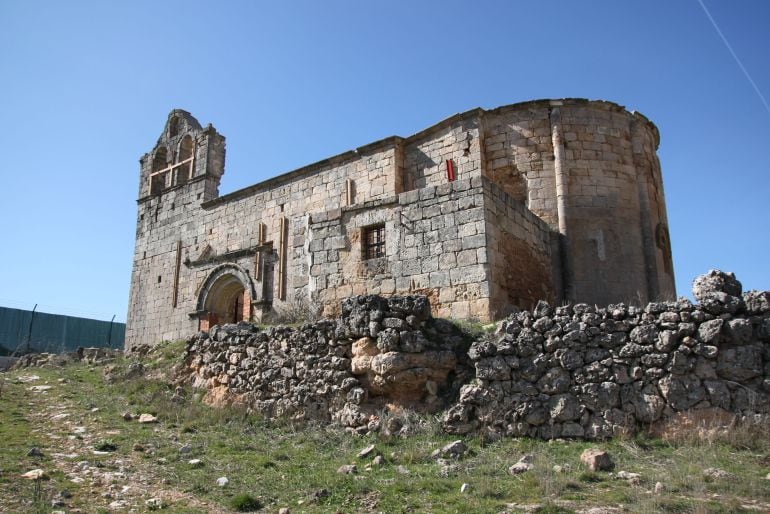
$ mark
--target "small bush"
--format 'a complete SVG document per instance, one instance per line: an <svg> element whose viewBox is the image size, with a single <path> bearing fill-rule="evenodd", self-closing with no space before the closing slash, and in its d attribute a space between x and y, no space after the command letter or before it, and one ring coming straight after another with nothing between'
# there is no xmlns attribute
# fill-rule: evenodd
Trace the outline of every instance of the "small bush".
<svg viewBox="0 0 770 514"><path fill-rule="evenodd" d="M187 341L183 339L174 341L166 342L154 349L153 353L158 354L160 360L169 362L178 360L182 356L184 355Z"/></svg>
<svg viewBox="0 0 770 514"><path fill-rule="evenodd" d="M230 507L237 512L251 512L256 511L262 508L262 504L260 500L247 493L243 493L238 495L237 495L230 500Z"/></svg>
<svg viewBox="0 0 770 514"><path fill-rule="evenodd" d="M111 440L102 440L94 445L94 449L98 451L109 452L113 452L117 450L118 446Z"/></svg>
<svg viewBox="0 0 770 514"><path fill-rule="evenodd" d="M395 418L396 425L401 427L396 431L403 436L412 436L425 435L439 438L445 436L441 424L441 420L439 416L421 413L409 408L399 407L394 406L393 408L380 411L379 416L382 427L387 427L391 419ZM380 438L386 440L396 433L386 435L384 428L380 433Z"/></svg>
<svg viewBox="0 0 770 514"><path fill-rule="evenodd" d="M288 301L274 307L273 311L265 315L261 322L266 325L298 325L304 323L311 323L317 321L322 317L318 305L310 301L305 294L298 293L294 298Z"/></svg>
<svg viewBox="0 0 770 514"><path fill-rule="evenodd" d="M455 327L461 331L464 339L470 342L480 340L495 330L496 326L496 323L486 324L481 323L480 321L471 319L465 320L457 319L459 320L451 320Z"/></svg>

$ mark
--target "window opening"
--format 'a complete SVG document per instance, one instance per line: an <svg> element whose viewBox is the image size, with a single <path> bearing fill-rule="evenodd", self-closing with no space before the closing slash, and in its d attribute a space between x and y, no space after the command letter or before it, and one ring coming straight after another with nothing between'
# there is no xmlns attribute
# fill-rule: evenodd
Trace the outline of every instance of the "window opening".
<svg viewBox="0 0 770 514"><path fill-rule="evenodd" d="M286 290L286 267L288 251L288 225L287 218L282 216L280 219L279 236L279 249L278 262L279 266L278 273L278 298L281 300L285 300ZM283 204L281 208L283 211Z"/></svg>
<svg viewBox="0 0 770 514"><path fill-rule="evenodd" d="M346 179L345 185L346 205L350 206L354 204L354 197L355 197L353 180L349 179Z"/></svg>
<svg viewBox="0 0 770 514"><path fill-rule="evenodd" d="M662 253L664 268L665 272L669 274L673 274L673 269L670 244L670 238L668 229L666 225L662 223L658 223L656 227L655 234L656 244Z"/></svg>
<svg viewBox="0 0 770 514"><path fill-rule="evenodd" d="M167 170L167 153L165 148L161 147L157 151L153 159L150 180L150 191L151 195L157 195L161 193L161 191L167 187L166 179L168 174L164 172Z"/></svg>
<svg viewBox="0 0 770 514"><path fill-rule="evenodd" d="M179 281L179 277L181 261L181 241L177 241L176 248L176 253L175 266L173 286L172 301L172 307L175 308L177 307L178 299Z"/></svg>
<svg viewBox="0 0 770 514"><path fill-rule="evenodd" d="M150 191L152 195L158 195L162 194L163 190L175 185L182 185L188 182L192 177L195 149L195 143L189 135L184 137L181 143L177 161L170 164L168 163L167 150L163 147L158 149L153 160L152 169L150 176Z"/></svg>
<svg viewBox="0 0 770 514"><path fill-rule="evenodd" d="M170 120L169 125L169 137L174 137L178 135L179 131L179 118L175 116Z"/></svg>
<svg viewBox="0 0 770 514"><path fill-rule="evenodd" d="M384 224L364 228L363 233L363 253L364 259L371 259L380 258L385 256L385 228Z"/></svg>
<svg viewBox="0 0 770 514"><path fill-rule="evenodd" d="M175 184L180 185L185 183L192 178L193 145L193 141L191 135L186 135L180 143L177 166L175 170Z"/></svg>
<svg viewBox="0 0 770 514"><path fill-rule="evenodd" d="M265 244L266 238L266 226L263 222L259 222L257 226L258 238L258 244L262 245Z"/></svg>

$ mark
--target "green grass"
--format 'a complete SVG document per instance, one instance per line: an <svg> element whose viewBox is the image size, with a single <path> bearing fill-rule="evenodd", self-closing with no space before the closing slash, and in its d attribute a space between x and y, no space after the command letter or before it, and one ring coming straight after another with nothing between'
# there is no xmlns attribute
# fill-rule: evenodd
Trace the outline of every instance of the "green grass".
<svg viewBox="0 0 770 514"><path fill-rule="evenodd" d="M46 438L29 420L28 413L36 404L33 394L28 390L29 384L21 384L13 381L10 374L0 374L0 380L3 384L0 400L0 511L48 512L47 506L51 503L45 501L52 491L62 488L66 482L62 473L49 470L51 459L46 450ZM48 478L36 484L32 481L21 479L20 475L37 467L48 471ZM33 457L26 455L32 447L44 449L43 457ZM8 505L4 504L3 498L7 499Z"/></svg>
<svg viewBox="0 0 770 514"><path fill-rule="evenodd" d="M472 342L480 339L486 335L493 332L496 328L496 323L488 323L486 324L476 320L470 320L458 319L451 322L461 331L464 338L467 342Z"/></svg>
<svg viewBox="0 0 770 514"><path fill-rule="evenodd" d="M200 402L198 393L187 388L179 401L169 380L169 368L178 362L184 346L178 342L166 344L144 361L149 376L107 384L103 379L103 367L74 365L58 369L30 369L0 375L4 385L0 398L0 511L34 512L32 483L19 478L20 474L37 467L45 468L51 478L41 483L41 505L48 506L55 493L66 488L73 494L66 509L79 508L91 513L107 507L111 500L99 496L102 490L87 483L75 484L55 466L51 457L73 432L48 416L34 416L35 409L52 413L66 405L70 421L88 428L81 442L90 450L73 460L86 460L104 471L117 472L128 462L133 473L155 473L153 482L176 494L164 496L164 512L206 512L212 508L238 510L235 498L254 499L269 513L288 506L294 512L519 512L522 506L537 504L539 513L571 512L590 506L623 506L631 512L740 512L748 499L770 504L770 488L764 478L770 469L770 436L739 437L709 442L690 440L666 441L643 435L599 443L506 439L490 443L477 436L464 438L471 451L466 457L443 466L429 457L433 450L457 438L440 432L436 418L408 415L407 423L419 427L411 437L352 436L332 426L266 420L238 408L214 409ZM599 446L611 453L618 470L641 473L641 483L634 485L601 472L589 472L578 460L584 448ZM372 459L359 460L356 453L371 443L386 458L383 466L365 469ZM39 383L55 386L45 394L32 392L16 380L18 375L40 374ZM533 471L511 477L506 470L524 454L535 455ZM145 425L122 420L125 411L137 414L146 412L158 415L159 424ZM717 467L737 475L735 480L709 481L701 472L708 467ZM343 464L357 464L358 472L349 476L335 472ZM27 457L26 452L35 445L46 454L41 458ZM667 486L660 496L651 492L658 480ZM106 455L93 455L90 449L115 447ZM230 480L226 487L218 487L215 480L223 475ZM129 360L115 362L116 369L127 369ZM567 472L556 473L553 465L568 466ZM189 459L201 459L201 466L189 465ZM179 453L182 445L190 445L190 453ZM462 483L470 484L467 492L460 493Z"/></svg>
<svg viewBox="0 0 770 514"><path fill-rule="evenodd" d="M94 445L94 449L98 451L107 452L113 452L117 450L118 446L111 440L104 440L100 441Z"/></svg>
<svg viewBox="0 0 770 514"><path fill-rule="evenodd" d="M250 494L246 493L242 493L235 496L230 500L229 504L232 509L239 512L251 512L256 511L262 508L262 505L261 501Z"/></svg>

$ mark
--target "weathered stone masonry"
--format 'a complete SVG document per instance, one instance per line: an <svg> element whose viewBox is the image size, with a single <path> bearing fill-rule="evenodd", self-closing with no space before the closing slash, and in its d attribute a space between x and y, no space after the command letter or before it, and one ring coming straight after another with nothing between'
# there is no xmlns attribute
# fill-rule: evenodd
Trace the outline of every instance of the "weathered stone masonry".
<svg viewBox="0 0 770 514"><path fill-rule="evenodd" d="M541 301L533 311L521 311L498 323L496 333L469 345L449 322L431 318L426 297L353 297L343 301L341 317L293 329L276 327L262 331L246 323L219 327L190 339L186 361L193 385L206 389L209 402L241 402L266 415L309 420L334 420L361 433L380 430L380 416L388 404L404 405L430 410L445 408L444 428L451 433L483 432L488 435L509 436L603 438L648 427L688 411L705 413L704 418L718 419L734 415L770 420L770 293L752 291L741 295L741 284L731 275L712 271L696 280L694 291L699 305L685 300L650 303L644 309L617 304L602 308L581 304L553 308Z"/></svg>
<svg viewBox="0 0 770 514"><path fill-rule="evenodd" d="M644 309L617 304L601 308L584 304L553 308L542 302L532 311L523 311L500 323L494 338L475 342L468 353L476 369L476 379L462 387L458 403L445 413L445 429L456 434L480 429L507 436L603 438L648 427L687 411L709 412L714 420L726 412L770 421L770 293L751 291L741 296L741 285L734 276L713 270L695 280L693 292L700 305L685 300L650 303Z"/></svg>
<svg viewBox="0 0 770 514"><path fill-rule="evenodd" d="M399 297L355 296L342 301L341 318L306 324L299 328L271 327L263 331L245 322L215 327L208 333L202 332L188 341L186 360L193 386L207 389L205 400L212 403L241 403L270 417L286 417L298 420L335 420L347 426L365 430L389 402L432 410L445 406L447 398L456 397L459 386L471 377L466 354L468 345L457 328L448 321L432 318L426 296Z"/></svg>
<svg viewBox="0 0 770 514"><path fill-rule="evenodd" d="M674 297L674 284L660 166L657 159L658 131L646 118L609 102L569 99L526 102L490 110L476 109L451 117L412 136L387 138L223 196L217 194L225 157L224 138L210 125L204 128L186 111L173 110L155 148L141 159L136 241L125 346L179 338L218 323L255 319L303 301L320 307L326 316L337 315L341 299L355 294L426 294L435 316L488 319L500 318L516 307L532 307L539 299L605 303Z"/></svg>

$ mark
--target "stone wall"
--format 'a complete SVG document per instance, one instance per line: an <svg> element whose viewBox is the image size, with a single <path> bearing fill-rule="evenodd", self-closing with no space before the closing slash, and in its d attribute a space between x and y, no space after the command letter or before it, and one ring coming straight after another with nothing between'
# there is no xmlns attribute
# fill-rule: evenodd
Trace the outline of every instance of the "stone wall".
<svg viewBox="0 0 770 514"><path fill-rule="evenodd" d="M688 411L770 415L770 292L741 292L741 284L730 274L714 271L695 280L694 292L699 304L682 299L675 302L651 303L644 308L615 304L603 308L582 304L553 308L541 301L534 310L517 312L498 324L495 333L470 344L452 323L432 317L426 296L389 297L355 296L342 301L340 318L292 328L274 327L262 330L246 323L216 327L189 340L186 360L194 386L207 388L207 400L213 403L241 402L266 415L338 422L359 432L379 430L378 419L384 409L396 405L434 412L445 407L444 426L449 433L485 432L505 436L603 438L648 427Z"/></svg>
<svg viewBox="0 0 770 514"><path fill-rule="evenodd" d="M487 115L484 122L485 143L484 148L485 165L484 173L513 197L524 203L534 213L553 227L557 227L554 161L549 115L550 111L550 101L530 102L527 106L496 109Z"/></svg>
<svg viewBox="0 0 770 514"><path fill-rule="evenodd" d="M155 147L141 158L137 227L125 347L180 338L217 323L256 319L292 308L299 302L318 303L329 315L337 313L340 298L360 294L428 294L435 315L489 320L542 299L601 302L673 298L673 274L657 148L658 130L645 118L611 102L565 99L525 102L490 110L474 109L450 117L411 136L385 138L222 196L217 191L224 170L225 140L211 125L202 127L188 112L173 110ZM384 259L362 259L361 236L364 228L384 224L387 254Z"/></svg>
<svg viewBox="0 0 770 514"><path fill-rule="evenodd" d="M320 321L297 328L273 327L263 330L246 322L215 327L190 339L185 360L193 386L207 389L205 400L214 404L241 403L270 417L286 417L299 420L333 420L360 431L368 431L370 422L376 421L385 404L394 402L424 410L433 410L445 406L469 377L470 370L466 359L467 344L456 327L447 321L431 318L428 300L422 296L383 298L375 296L355 296L342 301L341 317L335 321Z"/></svg>
<svg viewBox="0 0 770 514"><path fill-rule="evenodd" d="M675 297L674 282L660 165L656 155L659 139L658 129L641 114L628 111L610 102L569 99L562 101L538 101L503 107L487 112L484 118L484 174L515 198L521 199L531 211L551 226L554 231L563 231L569 242L565 273L569 282L566 300L604 304L620 301L644 302ZM555 180L560 173L564 178L564 189L560 194ZM563 200L562 221L558 210L559 196Z"/></svg>
<svg viewBox="0 0 770 514"><path fill-rule="evenodd" d="M559 256L556 237L545 222L528 210L523 202L515 199L495 182L484 179L484 197L486 246L489 257L489 282L492 319L500 319L516 308L532 308L540 299L555 300L559 290Z"/></svg>
<svg viewBox="0 0 770 514"><path fill-rule="evenodd" d="M214 404L231 403L244 403L268 416L306 419L330 419L330 413L343 407L349 390L354 383L350 371L350 344L339 344L334 336L335 322L324 321L297 329L278 327L262 331L255 326L244 322L213 327L209 333L202 333L191 340L187 350L190 366L195 372L194 386L208 388L206 400Z"/></svg>
<svg viewBox="0 0 770 514"><path fill-rule="evenodd" d="M506 200L496 187L485 178L476 177L405 192L390 201L362 204L312 216L308 229L310 239L307 250L310 266L309 297L318 300L327 316L339 315L339 302L348 296L365 294L396 295L422 294L429 298L434 314L441 317L489 319L492 310L505 308L511 300L497 289L496 304L492 305L492 291L498 277L503 288L522 284L516 297L530 300L554 294L550 279L550 235L546 225L513 200ZM378 259L364 259L361 238L365 227L384 224L386 234L385 255ZM503 240L527 251L534 257L520 266L522 272L508 279L501 269ZM526 276L538 280L544 276L547 280L535 285L524 283ZM497 228L505 224L505 234Z"/></svg>
<svg viewBox="0 0 770 514"><path fill-rule="evenodd" d="M456 178L467 179L480 176L482 167L480 151L482 146L479 117L477 111L456 115L410 137L405 146L404 159L404 182L406 191L441 185L447 183L447 161L451 159Z"/></svg>
<svg viewBox="0 0 770 514"><path fill-rule="evenodd" d="M462 388L458 403L445 413L445 428L452 433L465 433L480 429L508 436L601 438L650 426L687 410L715 409L740 414L770 414L770 293L751 291L741 296L741 286L733 275L714 271L695 280L694 296L701 303L694 305L683 298L676 302L650 303L644 309L618 304L600 308L584 304L552 308L543 301L532 311L522 311L501 322L493 336L473 343L468 354L476 369L476 379Z"/></svg>

